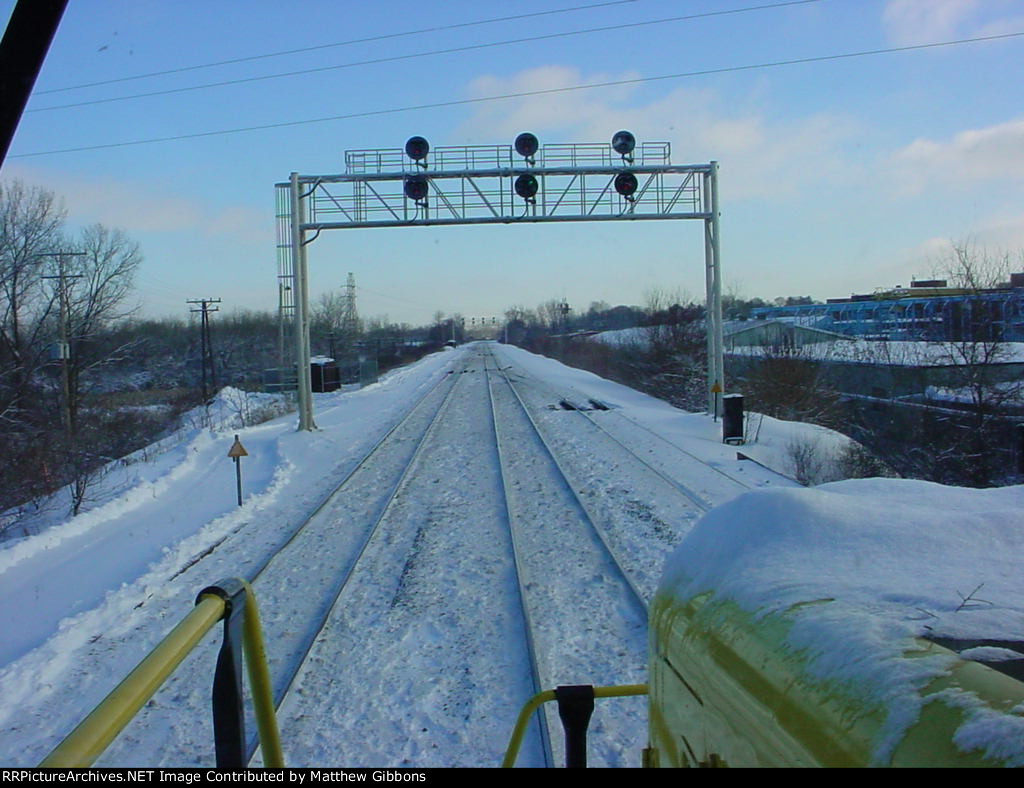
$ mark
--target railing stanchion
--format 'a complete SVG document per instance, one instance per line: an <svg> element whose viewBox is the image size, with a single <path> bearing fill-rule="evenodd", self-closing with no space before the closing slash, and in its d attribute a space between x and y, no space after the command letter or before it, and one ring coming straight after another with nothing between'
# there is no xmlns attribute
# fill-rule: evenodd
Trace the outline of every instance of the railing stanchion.
<svg viewBox="0 0 1024 788"><path fill-rule="evenodd" d="M229 578L201 591L197 599L197 604L206 594L220 597L225 600L224 634L216 665L212 695L212 705L217 768L240 769L245 767L245 732L242 684L242 645L247 596L245 583L237 578Z"/></svg>

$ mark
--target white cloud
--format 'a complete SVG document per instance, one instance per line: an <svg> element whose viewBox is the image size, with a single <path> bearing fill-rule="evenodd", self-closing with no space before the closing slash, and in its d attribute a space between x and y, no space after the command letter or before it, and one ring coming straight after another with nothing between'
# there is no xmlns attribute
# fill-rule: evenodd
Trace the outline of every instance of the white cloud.
<svg viewBox="0 0 1024 788"><path fill-rule="evenodd" d="M987 127L962 131L949 140L942 141L920 138L893 154L891 160L898 181L907 192L919 193L932 184L956 182L961 183L1024 178L1024 117Z"/></svg>
<svg viewBox="0 0 1024 788"><path fill-rule="evenodd" d="M195 200L165 192L159 184L102 177L83 177L46 169L9 164L5 169L5 178L17 179L46 188L63 200L70 222L75 225L85 225L98 222L111 227L121 228L130 233L196 231L212 236L231 235L247 237L254 233L271 234L273 229L263 214L245 207L229 206L216 210L209 210Z"/></svg>
<svg viewBox="0 0 1024 788"><path fill-rule="evenodd" d="M977 12L979 5L978 0L891 0L884 9L882 19L885 32L889 40L895 45L911 45L943 40L953 37L960 33L964 24Z"/></svg>
<svg viewBox="0 0 1024 788"><path fill-rule="evenodd" d="M539 136L563 134L581 127L604 122L608 115L615 114L614 105L624 102L636 92L637 85L620 86L535 95L514 99L482 103L477 108L474 116L459 132L477 142L482 135L489 142L496 138L514 137L520 131L531 130ZM598 73L584 77L576 67L547 65L524 70L506 79L489 75L477 78L467 87L470 97L475 98L552 90L560 90L584 83L601 83L634 79L640 76L633 71L619 74Z"/></svg>
<svg viewBox="0 0 1024 788"><path fill-rule="evenodd" d="M965 37L977 37L999 35L1019 31L1024 21L1019 0L987 0L983 3L979 0L889 0L882 14L882 27L890 43L902 46L919 44Z"/></svg>
<svg viewBox="0 0 1024 788"><path fill-rule="evenodd" d="M953 237L941 236L930 237L903 251L895 253L889 265L890 279L898 282L900 276L910 279L909 272L918 278L943 277L947 275L950 261L955 257L954 249L958 246L967 246L975 259L1006 260L1012 272L1024 270L1024 211L1007 210L987 217L984 221L971 223L970 228Z"/></svg>
<svg viewBox="0 0 1024 788"><path fill-rule="evenodd" d="M763 110L736 105L724 107L714 91L681 87L645 102L638 99L639 86L622 86L613 88L574 91L504 100L480 105L456 133L468 144L513 139L518 132L531 131L543 142L606 141L619 129L629 129L642 141L670 141L673 162L692 163L714 159L723 162L722 179L732 199L755 197L777 197L812 182L855 179L860 177L840 149L858 130L849 118L820 114L784 120L768 116ZM489 76L476 79L469 88L472 96L501 95L628 78L633 75L582 74L577 68L551 65L523 71L506 78Z"/></svg>

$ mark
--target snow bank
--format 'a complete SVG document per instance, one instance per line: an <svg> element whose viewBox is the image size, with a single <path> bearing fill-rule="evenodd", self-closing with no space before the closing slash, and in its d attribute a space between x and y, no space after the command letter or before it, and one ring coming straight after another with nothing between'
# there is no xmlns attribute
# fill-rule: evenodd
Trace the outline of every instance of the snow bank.
<svg viewBox="0 0 1024 788"><path fill-rule="evenodd" d="M182 415L181 422L184 426L194 425L216 429L235 429L256 425L287 413L292 408L287 395L279 393L250 392L228 386L221 389L207 406L201 406L193 409Z"/></svg>
<svg viewBox="0 0 1024 788"><path fill-rule="evenodd" d="M982 490L948 487L928 482L888 479L856 479L823 485L813 489L767 489L748 492L706 514L669 558L659 592L685 599L710 591L761 617L786 611L794 623L789 635L790 644L813 655L809 667L819 677L857 684L901 718L897 728L904 729L916 718L917 689L949 667L938 663L906 660L903 653L909 637L931 637L1024 642L1024 486ZM963 746L978 746L977 729L987 730L985 746L1013 749L1014 757L1024 765L1024 717L1008 715L998 721L969 718L961 730ZM824 598L832 602L795 609L794 605ZM980 659L985 652L966 649L960 657Z"/></svg>

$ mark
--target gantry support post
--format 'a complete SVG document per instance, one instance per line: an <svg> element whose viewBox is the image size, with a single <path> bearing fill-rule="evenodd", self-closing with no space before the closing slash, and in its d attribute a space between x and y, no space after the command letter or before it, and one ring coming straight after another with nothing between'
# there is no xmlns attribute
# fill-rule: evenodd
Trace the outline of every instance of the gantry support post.
<svg viewBox="0 0 1024 788"><path fill-rule="evenodd" d="M291 210L291 244L293 275L293 288L295 303L295 326L299 431L313 431L316 427L313 417L310 360L310 333L308 291L308 272L303 225L305 214L305 198L300 194L299 174L293 171L290 178Z"/></svg>
<svg viewBox="0 0 1024 788"><path fill-rule="evenodd" d="M724 342L722 322L721 293L720 226L718 192L718 161L711 161L711 170L703 175L705 207L709 214L705 221L706 304L708 412L717 417L721 395L725 390L724 367Z"/></svg>

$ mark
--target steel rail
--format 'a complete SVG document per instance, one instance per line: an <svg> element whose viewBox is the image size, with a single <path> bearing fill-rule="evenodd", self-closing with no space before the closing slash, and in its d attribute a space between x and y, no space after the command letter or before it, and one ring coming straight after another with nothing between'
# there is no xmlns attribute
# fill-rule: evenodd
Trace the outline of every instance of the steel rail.
<svg viewBox="0 0 1024 788"><path fill-rule="evenodd" d="M542 692L544 683L541 679L532 619L526 600L521 546L516 534L516 520L509 494L509 481L505 471L506 462L502 448L496 407L491 386L491 379L485 356L484 368L498 463L501 478L504 501L520 607L523 613L526 647L529 660L534 696ZM555 766L546 714L541 713L537 718L544 762L547 769ZM490 354L492 362L494 357Z"/></svg>
<svg viewBox="0 0 1024 788"><path fill-rule="evenodd" d="M92 713L48 757L42 765L89 765L100 755L198 643L203 635L222 617L226 603L220 597L206 595L178 625ZM255 712L259 733L249 738L244 759L250 760L257 746L269 747L268 757L271 766L279 767L283 763L274 716L275 706L265 659L258 611L249 581L240 580L249 593L243 647L254 695ZM270 555L253 576L254 581L347 483L381 448L400 427L408 422L424 403L452 373L440 377L374 445L338 484ZM237 532L236 528L189 561L177 574L182 574ZM453 385L446 394L438 413L450 397ZM439 416L435 413L421 441Z"/></svg>
<svg viewBox="0 0 1024 788"><path fill-rule="evenodd" d="M319 502L300 523L285 541L280 544L253 573L250 582L254 583L275 557L291 544L308 524L325 508L341 494L356 474L372 460L393 435L409 422L427 400L443 383L459 373L450 371L444 375L419 398L399 421L394 424L346 474L342 480L331 490L325 494Z"/></svg>
<svg viewBox="0 0 1024 788"><path fill-rule="evenodd" d="M404 485L441 417L447 410L466 364L459 373L452 373L456 380L448 389L444 397L421 436L413 453L386 497L384 505L380 508L347 569L339 578L328 596L324 611L303 643L300 656L285 670L284 680L279 683L281 689L275 692L274 704L276 709L280 709L317 639L331 617L343 593L378 529L388 514L399 492ZM251 759L258 745L254 738L250 740L246 758ZM303 529L325 507L326 500L304 524ZM279 553L274 555L260 571L264 571Z"/></svg>
<svg viewBox="0 0 1024 788"><path fill-rule="evenodd" d="M502 376L530 424L538 439L560 474L564 485L578 505L585 519L599 543L630 590L633 600L646 620L648 612L647 604L631 577L624 569L595 520L590 510L576 490L565 468L552 448L516 389L500 365L497 370Z"/></svg>
<svg viewBox="0 0 1024 788"><path fill-rule="evenodd" d="M754 486L710 464L695 454L673 443L663 436L624 414L614 413L615 416L644 431L655 437L676 451L690 458L727 479L746 489L754 489ZM766 468L781 477L785 475L771 469ZM591 420L596 426L600 426L595 421ZM589 418L587 413L582 414Z"/></svg>
<svg viewBox="0 0 1024 788"><path fill-rule="evenodd" d="M363 468L395 433L411 420L417 411L430 395L434 393L440 385L450 378L453 373L449 372L439 378L437 382L415 401L406 413L385 432L363 456L347 472L294 527L278 545L270 549L266 557L250 575L249 582L253 583L277 555L291 544L314 517L338 496L359 470ZM172 580L185 572L239 532L248 522L243 522L195 555L180 569L167 580Z"/></svg>
<svg viewBox="0 0 1024 788"><path fill-rule="evenodd" d="M625 451L650 471L668 484L672 488L682 495L691 503L705 513L713 509L713 504L678 480L671 477L663 471L655 467L651 463L595 420L588 412L578 408L573 411L581 416L593 427L603 435ZM551 391L553 396L561 400L567 400L542 381L537 381L544 387ZM689 455L695 459L695 455Z"/></svg>
<svg viewBox="0 0 1024 788"><path fill-rule="evenodd" d="M693 503L707 513L715 504L707 501L697 493L653 466L643 457L604 427L592 414L584 410L576 409L577 413L657 475L685 496ZM753 486L710 464L698 456L670 441L645 425L610 408L607 412L656 438L677 452L697 462L705 468L714 472L745 489L755 489ZM557 400L570 399L559 393L549 384L536 378L530 377L543 387L549 390ZM780 476L785 476L775 471L771 471Z"/></svg>

